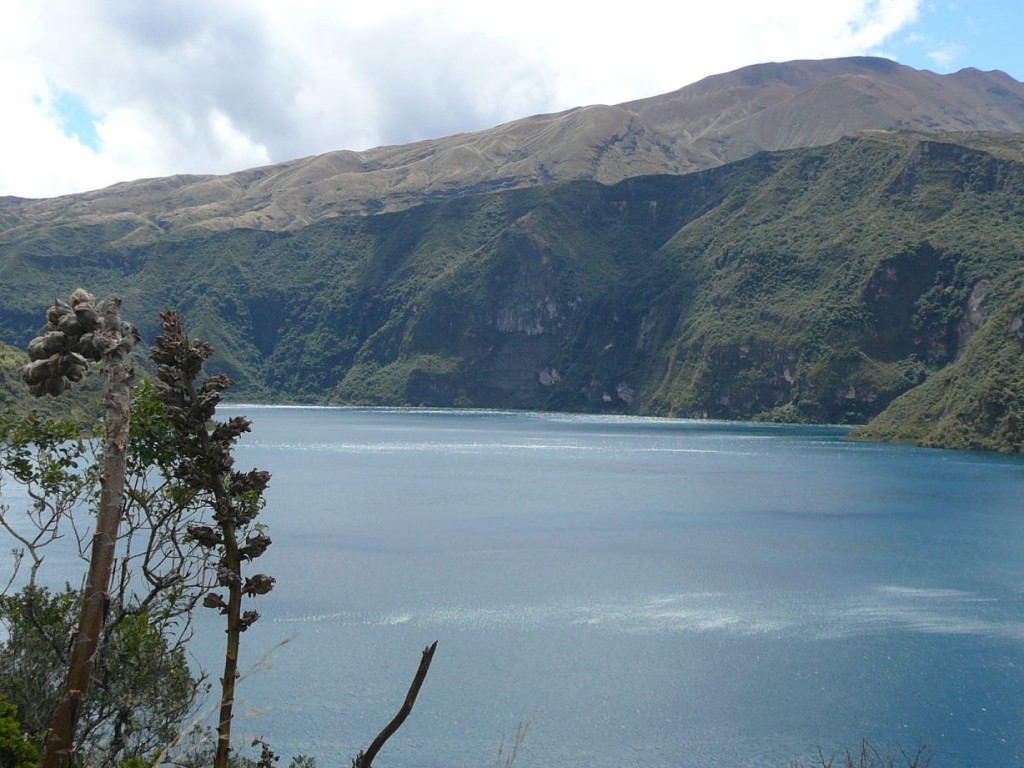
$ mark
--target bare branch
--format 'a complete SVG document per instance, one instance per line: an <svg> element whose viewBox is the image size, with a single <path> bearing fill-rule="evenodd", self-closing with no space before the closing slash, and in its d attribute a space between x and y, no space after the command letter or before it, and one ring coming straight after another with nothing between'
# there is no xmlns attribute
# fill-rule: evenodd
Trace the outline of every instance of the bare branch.
<svg viewBox="0 0 1024 768"><path fill-rule="evenodd" d="M437 644L436 640L424 649L419 666L411 684L403 705L393 719L378 735L365 752L360 752L353 761L353 768L371 768L373 760L389 738L399 729L409 715L428 672Z"/></svg>

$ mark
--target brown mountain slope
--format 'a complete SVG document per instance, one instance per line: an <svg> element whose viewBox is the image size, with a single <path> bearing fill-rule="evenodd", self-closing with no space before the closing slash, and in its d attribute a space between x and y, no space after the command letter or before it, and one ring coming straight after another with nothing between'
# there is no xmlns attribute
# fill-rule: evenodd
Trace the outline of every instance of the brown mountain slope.
<svg viewBox="0 0 1024 768"><path fill-rule="evenodd" d="M711 154L726 163L760 151L824 145L862 130L909 130L929 132L986 131L1024 133L1024 85L1003 73L965 69L947 76L921 71L881 58L859 57L851 58L756 65L725 74L713 76L669 94L622 104L623 108L636 114L643 122L705 154Z"/></svg>
<svg viewBox="0 0 1024 768"><path fill-rule="evenodd" d="M339 151L221 176L179 176L122 183L101 190L45 200L0 199L0 241L14 245L32 229L59 227L93 230L105 241L144 242L183 228L226 229L242 227L276 230L296 229L322 218L341 214L400 209L431 198L574 179L591 179L611 183L630 177L658 173L686 173L745 157L762 150L822 145L861 130L982 131L1024 133L1024 85L1001 73L969 69L943 76L873 57L756 65L709 78L669 94L613 106L592 106L525 118L486 130L399 146L381 147L361 152Z"/></svg>

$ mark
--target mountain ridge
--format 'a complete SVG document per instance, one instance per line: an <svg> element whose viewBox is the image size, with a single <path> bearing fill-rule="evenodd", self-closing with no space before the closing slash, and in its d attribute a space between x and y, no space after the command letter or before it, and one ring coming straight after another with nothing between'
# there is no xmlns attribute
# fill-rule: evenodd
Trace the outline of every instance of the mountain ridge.
<svg viewBox="0 0 1024 768"><path fill-rule="evenodd" d="M947 76L918 70L881 58L853 57L840 59L759 64L699 81L670 93L611 106L593 105L519 119L492 128L413 143L359 151L341 150L223 175L175 176L124 182L100 190L42 200L9 199L0 208L0 239L17 237L23 228L59 223L89 226L114 222L125 228L125 243L144 243L181 228L293 230L329 216L374 213L415 205L423 200L576 179L592 179L608 183L652 173L686 173L741 159L759 151L822 145L861 130L988 131L1024 133L1024 85L998 71L963 70Z"/></svg>
<svg viewBox="0 0 1024 768"><path fill-rule="evenodd" d="M875 419L875 436L943 445L1021 450L1024 443L1024 338L1018 282L1024 248L1024 131L917 132L873 127L821 145L758 152L727 164L713 158L733 122L745 128L729 140L793 142L826 133L793 103L862 94L867 70L890 72L889 91L912 83L944 97L904 102L899 109L951 125L1001 125L1002 112L971 111L989 88L1010 117L1024 110L1024 86L1005 87L1005 75L963 70L951 92L949 78L871 59L765 65L626 107L587 107L444 140L387 149L386 154L340 153L217 177L167 177L39 203L34 217L23 217L17 204L0 200L0 339L22 345L38 331L43 306L82 284L98 294L116 293L148 339L156 332L155 308L178 307L193 334L209 340L217 351L210 368L237 378L243 398L299 402L498 407L859 424ZM392 173L395 203L339 212L340 200L317 191L345 176ZM451 173L453 167L487 168L519 151L538 177ZM730 89L735 109L713 121L706 105L688 113L671 102L719 98ZM681 149L666 144L672 131L690 141L686 163L711 162L702 170L667 173L659 158L682 162ZM664 134L637 115L654 109L678 123ZM761 81L769 83L757 110L743 106ZM629 167L658 171L613 179ZM256 220L274 210L285 224ZM800 119L779 129L782 111Z"/></svg>

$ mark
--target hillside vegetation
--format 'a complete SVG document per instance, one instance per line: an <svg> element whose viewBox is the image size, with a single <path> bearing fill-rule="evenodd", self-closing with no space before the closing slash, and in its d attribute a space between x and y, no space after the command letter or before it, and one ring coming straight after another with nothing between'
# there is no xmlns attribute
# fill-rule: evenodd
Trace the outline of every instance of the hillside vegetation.
<svg viewBox="0 0 1024 768"><path fill-rule="evenodd" d="M21 367L29 361L25 353L6 344L0 343L0 409L11 407L21 409L31 398L25 386L21 381L19 372Z"/></svg>
<svg viewBox="0 0 1024 768"><path fill-rule="evenodd" d="M1024 291L1024 273L1019 273L1008 281L1004 290L1013 290L1009 297L1003 297L1002 308L977 333L959 361L897 399L877 418L857 433L861 439L911 442L934 447L1012 451L1024 451Z"/></svg>
<svg viewBox="0 0 1024 768"><path fill-rule="evenodd" d="M214 364L238 380L244 397L339 403L536 408L745 419L862 423L883 412L894 399L923 383L945 394L900 399L901 409L928 407L924 422L958 421L941 434L971 432L983 421L960 411L993 406L991 396L961 390L983 383L966 366L992 366L991 354L1012 358L1022 342L1010 319L1024 248L1024 169L1020 137L995 135L931 136L878 131L818 148L769 153L700 173L638 177L611 186L582 180L444 200L389 213L328 219L293 232L187 231L144 245L124 245L105 230L46 229L0 250L0 334L20 345L37 332L38 309L79 284L121 296L148 339L154 337L155 308L174 305L221 352ZM1012 418L986 442L912 430L913 418L903 411L898 427L873 434L950 444L1006 448L1020 443Z"/></svg>

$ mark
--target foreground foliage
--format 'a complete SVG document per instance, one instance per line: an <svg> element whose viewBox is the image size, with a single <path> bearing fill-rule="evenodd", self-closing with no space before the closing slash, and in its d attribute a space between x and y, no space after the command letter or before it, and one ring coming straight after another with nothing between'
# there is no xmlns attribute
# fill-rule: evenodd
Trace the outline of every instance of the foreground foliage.
<svg viewBox="0 0 1024 768"><path fill-rule="evenodd" d="M162 625L145 612L126 615L111 625L95 667L89 696L82 702L76 734L77 760L84 765L113 765L132 758L148 760L173 741L193 709L201 684L192 674L183 647L161 632ZM13 704L23 728L41 744L62 695L68 660L67 639L72 636L77 622L79 591L68 587L56 593L42 587L30 586L0 598L0 620L10 634L0 648L0 690Z"/></svg>
<svg viewBox="0 0 1024 768"><path fill-rule="evenodd" d="M129 500L119 541L120 554L101 632L103 650L93 666L90 693L78 710L77 755L83 765L115 763L130 758L149 760L170 742L206 690L203 678L192 672L185 653L192 606L205 588L203 561L174 526L189 509L168 477L152 472L152 458L167 450L162 435L166 427L152 393L145 387L136 393L128 478ZM98 446L78 424L50 421L33 415L0 419L0 488L18 486L30 501L26 510L0 506L0 522L17 544L11 582L0 600L0 617L5 637L0 646L0 692L12 702L25 732L41 747L62 691L78 616L79 591L67 585L57 590L46 585L54 579L45 565L54 544L62 540L74 542L73 552L87 553L91 532L88 519L80 514L97 499L101 479L92 461Z"/></svg>
<svg viewBox="0 0 1024 768"><path fill-rule="evenodd" d="M244 416L218 421L214 417L222 392L233 383L225 374L201 377L212 347L187 335L177 312L163 314L163 333L150 353L156 366L156 385L139 384L123 411L110 416L119 399L108 386L106 418L99 428L9 412L0 419L0 482L19 485L29 502L23 511L0 505L0 526L16 544L13 567L0 598L0 620L6 632L0 646L0 694L10 697L23 736L45 747L44 765L120 766L138 768L170 758L184 766L212 763L219 768L248 764L230 742L241 635L260 618L256 610L242 610L242 599L268 593L276 580L265 574L243 574L242 565L260 557L272 543L263 526L256 522L270 476L265 470L238 471L234 468L233 445L251 426ZM193 610L200 599L205 607L220 610L227 620L226 643L215 747L208 751L206 731L188 728L187 721L205 690L202 678L193 676L185 655ZM66 339L53 333L34 341L33 362L23 368L23 376L37 391L58 394L68 389L64 356L79 338ZM70 535L89 571L84 591L46 587L44 565L53 544ZM409 715L437 647L428 645L402 708L353 763L365 768ZM100 523L115 486L121 490L114 505L119 527L108 530ZM261 756L255 765L269 767L278 760L268 744L260 742ZM85 636L91 643L84 679L76 666ZM96 605L95 594L103 598L95 629L82 618ZM73 356L75 382L84 375L86 364ZM125 429L124 436L111 444L111 421ZM117 457L120 475L112 480L110 455ZM293 764L309 768L313 761L299 755ZM38 354L45 340L56 352ZM98 552L106 570L95 573ZM85 509L96 515L94 522L83 519Z"/></svg>
<svg viewBox="0 0 1024 768"><path fill-rule="evenodd" d="M114 299L94 305L91 295L76 289L70 305L57 301L47 313L48 332L32 341L21 377L35 395L60 395L85 375L89 361L104 361L105 401L102 421L91 429L69 422L55 422L33 413L20 418L10 413L0 418L0 484L16 484L28 500L23 511L0 505L0 525L16 544L12 566L0 604L0 618L5 630L0 650L0 691L14 703L22 728L44 748L43 766L108 765L130 760L152 761L171 742L204 688L192 673L185 656L192 607L206 588L205 558L187 541L183 525L193 511L192 499L166 470L173 446L166 418L146 386L131 392L133 369L129 357L137 336L135 329L120 318L120 304ZM87 569L82 589L49 590L44 581L43 565L52 544L69 538Z"/></svg>
<svg viewBox="0 0 1024 768"><path fill-rule="evenodd" d="M17 718L17 709L0 695L0 765L4 768L38 768L38 750L23 736L21 724Z"/></svg>

